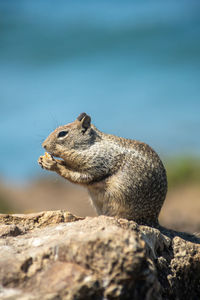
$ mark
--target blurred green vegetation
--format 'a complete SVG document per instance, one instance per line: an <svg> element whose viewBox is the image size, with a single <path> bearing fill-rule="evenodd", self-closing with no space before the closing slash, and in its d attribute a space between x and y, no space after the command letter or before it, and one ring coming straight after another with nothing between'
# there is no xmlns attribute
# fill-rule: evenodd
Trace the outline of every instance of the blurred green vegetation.
<svg viewBox="0 0 200 300"><path fill-rule="evenodd" d="M1 175L0 177L0 213L4 213L5 214L9 213L13 213L13 210L10 204L10 196L8 194L6 186L4 183L3 177Z"/></svg>
<svg viewBox="0 0 200 300"><path fill-rule="evenodd" d="M186 184L198 184L198 182L200 186L200 160L199 158L182 156L177 156L179 157L175 157L167 159L165 165L167 172L167 173L169 188L174 188L174 187Z"/></svg>
<svg viewBox="0 0 200 300"><path fill-rule="evenodd" d="M13 211L13 210L8 203L8 200L7 195L6 195L0 191L0 213L6 214L8 213L12 213Z"/></svg>

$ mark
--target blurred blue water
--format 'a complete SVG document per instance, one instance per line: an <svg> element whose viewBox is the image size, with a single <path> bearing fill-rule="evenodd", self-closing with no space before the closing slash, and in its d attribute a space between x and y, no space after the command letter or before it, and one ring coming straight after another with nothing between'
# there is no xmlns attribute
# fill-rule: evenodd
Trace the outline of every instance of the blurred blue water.
<svg viewBox="0 0 200 300"><path fill-rule="evenodd" d="M199 130L200 126L200 1L194 1L121 1L28 1L19 1L0 0L0 128L1 152L0 175L17 180L23 180L41 172L37 164L37 157L42 154L41 141L57 126L72 121L80 112L85 111L90 114L95 125L103 131L130 138L142 140L150 144L163 156L182 153L200 154Z"/></svg>

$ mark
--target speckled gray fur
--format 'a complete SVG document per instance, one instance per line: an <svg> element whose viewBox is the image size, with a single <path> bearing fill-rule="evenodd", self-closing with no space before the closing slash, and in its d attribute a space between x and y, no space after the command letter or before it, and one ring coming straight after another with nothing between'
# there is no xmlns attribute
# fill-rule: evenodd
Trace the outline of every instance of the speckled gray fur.
<svg viewBox="0 0 200 300"><path fill-rule="evenodd" d="M138 141L122 138L116 136L103 133L90 123L91 119L87 114L83 113L72 123L59 127L52 132L43 143L43 146L52 156L41 156L38 161L41 166L48 170L54 171L71 182L83 185L88 189L91 200L98 214L100 214L133 220L141 224L155 225L158 224L158 216L166 196L167 188L167 181L165 169L159 157L153 149L146 144ZM61 160L53 158L58 156Z"/></svg>

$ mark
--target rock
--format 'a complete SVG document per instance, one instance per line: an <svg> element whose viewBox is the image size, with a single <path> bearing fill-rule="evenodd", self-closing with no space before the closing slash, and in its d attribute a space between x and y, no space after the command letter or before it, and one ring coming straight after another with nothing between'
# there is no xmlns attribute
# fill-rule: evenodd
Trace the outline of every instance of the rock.
<svg viewBox="0 0 200 300"><path fill-rule="evenodd" d="M194 236L168 230L162 227L158 229L145 226L139 226L135 222L103 216L82 219L64 211L57 211L26 215L0 215L0 299L18 300L39 299L49 300L66 299L84 299L144 299L148 300L155 299L197 299L200 294L200 239Z"/></svg>
<svg viewBox="0 0 200 300"><path fill-rule="evenodd" d="M39 228L44 227L48 225L58 224L64 222L73 222L75 221L84 219L85 218L75 216L70 213L67 211L60 210L62 211L46 211L37 213L27 214L0 214L0 224L7 225L16 225L23 226L24 231L28 230L39 227Z"/></svg>

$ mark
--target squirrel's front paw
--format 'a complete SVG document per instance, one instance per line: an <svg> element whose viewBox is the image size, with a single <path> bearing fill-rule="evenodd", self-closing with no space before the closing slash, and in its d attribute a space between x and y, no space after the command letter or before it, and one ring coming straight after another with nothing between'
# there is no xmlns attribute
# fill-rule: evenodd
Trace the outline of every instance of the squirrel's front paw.
<svg viewBox="0 0 200 300"><path fill-rule="evenodd" d="M55 159L49 154L46 152L45 151L45 155L39 157L38 162L41 167L47 170L49 170L54 171L56 168L57 163Z"/></svg>

